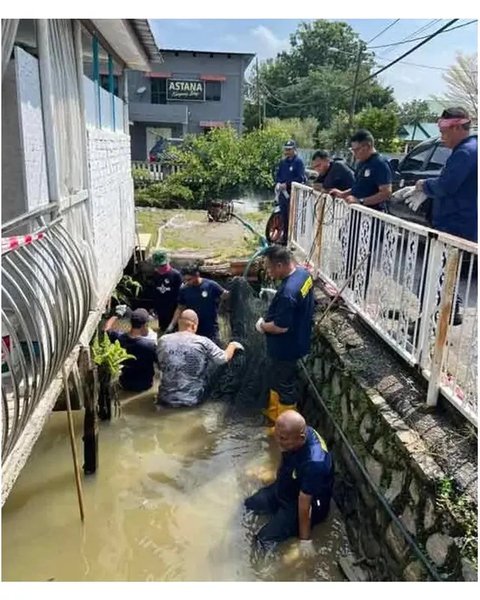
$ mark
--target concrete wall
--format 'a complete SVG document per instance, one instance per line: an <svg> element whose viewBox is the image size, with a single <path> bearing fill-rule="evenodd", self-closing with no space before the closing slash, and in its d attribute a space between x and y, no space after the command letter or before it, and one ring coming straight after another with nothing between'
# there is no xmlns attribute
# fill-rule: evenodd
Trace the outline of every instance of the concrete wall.
<svg viewBox="0 0 480 600"><path fill-rule="evenodd" d="M97 261L99 296L107 301L111 291L121 277L123 269L132 255L135 242L135 223L133 189L130 165L130 137L122 134L90 129L88 133L88 165L90 181L90 198L95 257Z"/></svg>
<svg viewBox="0 0 480 600"><path fill-rule="evenodd" d="M412 539L442 580L476 580L477 574L472 559L477 534L476 511L476 437L472 434L472 457L461 457L460 468L441 450L437 453L426 435L420 435L415 421L424 419L420 404L418 420L412 411L405 419L392 407L394 394L406 400L410 389L416 385L410 374L389 365L390 376L385 377L382 353L376 352L377 361L373 365L366 347L345 316L338 314L326 320L316 332L311 354L306 363L307 370L326 406L322 405L304 374L303 378L300 407L308 422L324 434L333 452L336 468L335 500L343 514L350 543L356 554L360 556L364 580L403 580L426 581L434 578L413 549ZM462 472L468 471L471 485L446 496L442 491L449 476L459 485L462 478ZM368 380L372 378L360 372L364 367L381 373L374 388ZM431 429L435 436L449 437L449 432L435 424L434 419ZM468 444L464 430L460 427L456 445ZM368 476L368 480L348 449L349 444ZM400 521L400 526L386 509L385 503Z"/></svg>

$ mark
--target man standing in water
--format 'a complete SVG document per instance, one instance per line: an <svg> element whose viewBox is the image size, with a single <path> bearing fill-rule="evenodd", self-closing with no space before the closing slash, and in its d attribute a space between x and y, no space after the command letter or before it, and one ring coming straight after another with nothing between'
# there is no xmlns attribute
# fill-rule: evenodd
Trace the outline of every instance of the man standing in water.
<svg viewBox="0 0 480 600"><path fill-rule="evenodd" d="M332 458L323 439L314 429L306 425L305 419L297 412L289 410L278 417L275 426L275 437L282 453L281 461L275 482L261 489L245 500L245 507L257 514L272 516L271 520L256 533L255 540L262 550L273 549L277 543L295 536L300 539L300 551L305 556L312 555L314 551L311 535L312 527L327 518L329 510L334 478L334 471Z"/></svg>
<svg viewBox="0 0 480 600"><path fill-rule="evenodd" d="M286 247L271 245L264 253L268 274L274 279L281 279L281 284L269 307L265 319L261 318L256 323L257 331L266 335L267 353L268 360L267 373L269 391L268 406L264 413L267 418L274 423L279 415L289 409L295 409L296 403L297 361L308 353L310 349L313 312L314 308L313 281L309 272L295 263L291 252Z"/></svg>
<svg viewBox="0 0 480 600"><path fill-rule="evenodd" d="M204 398L209 378L212 373L212 367L218 367L227 363L231 360L237 350L243 350L243 346L239 342L231 341L225 350L221 349L209 338L196 334L199 322L197 314L192 310L187 309L182 312L178 321L178 332L164 335L160 340L158 346L158 361L162 375L157 402L157 406L184 407L195 406L201 402Z"/></svg>
<svg viewBox="0 0 480 600"><path fill-rule="evenodd" d="M171 322L177 305L179 292L182 282L182 278L180 272L172 267L169 263L167 253L161 250L156 250L152 256L152 261L155 268L153 275L154 293L153 292L154 308L157 315L159 327L162 332L166 330Z"/></svg>
<svg viewBox="0 0 480 600"><path fill-rule="evenodd" d="M184 284L180 289L178 297L178 305L171 322L165 333L171 333L174 329L182 312L186 309L191 309L197 314L198 320L198 335L204 336L215 342L218 338L218 309L220 300L226 299L230 293L214 281L200 276L198 267L193 266L182 269Z"/></svg>

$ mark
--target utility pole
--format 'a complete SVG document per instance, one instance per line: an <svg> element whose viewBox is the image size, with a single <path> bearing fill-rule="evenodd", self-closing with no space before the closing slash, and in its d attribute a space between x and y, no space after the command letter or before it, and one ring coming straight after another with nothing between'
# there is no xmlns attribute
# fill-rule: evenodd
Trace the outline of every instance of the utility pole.
<svg viewBox="0 0 480 600"><path fill-rule="evenodd" d="M362 58L362 46L360 42L358 49L354 79L351 106L349 118L349 129L351 133L353 126L353 121L355 113L356 102L357 96L357 86L359 77L360 69Z"/></svg>
<svg viewBox="0 0 480 600"><path fill-rule="evenodd" d="M258 120L258 126L260 129L262 122L262 117L261 108L260 95L259 74L258 58L256 58L256 78L257 98Z"/></svg>

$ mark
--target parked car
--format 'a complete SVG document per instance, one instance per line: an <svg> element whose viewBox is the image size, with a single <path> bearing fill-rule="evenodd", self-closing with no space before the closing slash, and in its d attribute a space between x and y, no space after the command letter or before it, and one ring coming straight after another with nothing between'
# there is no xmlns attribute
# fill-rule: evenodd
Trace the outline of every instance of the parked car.
<svg viewBox="0 0 480 600"><path fill-rule="evenodd" d="M180 138L165 138L161 137L154 145L149 152L149 163L159 162L163 162L168 161L171 156L169 149L173 147L180 147L184 142L184 140Z"/></svg>
<svg viewBox="0 0 480 600"><path fill-rule="evenodd" d="M414 185L420 179L439 176L442 169L451 153L451 149L447 148L441 141L440 137L435 137L424 141L417 145L402 159L393 158L389 160L393 175L393 191L405 187ZM411 210L404 202L391 199L387 202L389 212L395 216L424 225L430 226L431 199L427 199L416 212Z"/></svg>

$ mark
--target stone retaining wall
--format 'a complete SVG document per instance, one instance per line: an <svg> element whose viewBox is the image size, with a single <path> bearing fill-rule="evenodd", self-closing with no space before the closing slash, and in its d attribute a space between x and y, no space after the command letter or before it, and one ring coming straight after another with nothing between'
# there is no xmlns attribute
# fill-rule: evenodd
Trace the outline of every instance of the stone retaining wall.
<svg viewBox="0 0 480 600"><path fill-rule="evenodd" d="M300 408L310 424L319 428L333 450L337 471L335 499L345 518L347 531L352 547L359 557L367 580L430 580L435 578L412 548L410 537L442 580L477 580L476 569L470 561L473 546L468 544L462 549L469 535L476 534L476 503L464 494L450 494L449 509L439 497L449 484L446 472L439 466L419 434L394 411L377 389L371 388L357 374L346 344L339 343L338 335L331 334L331 321L328 317L316 331L311 354L305 361L305 366L327 408L323 407L303 372ZM333 423L333 419L338 424L368 475L368 482ZM403 525L407 534L403 532L375 493L375 487ZM469 519L472 528L472 515L475 522L471 531L465 521Z"/></svg>

